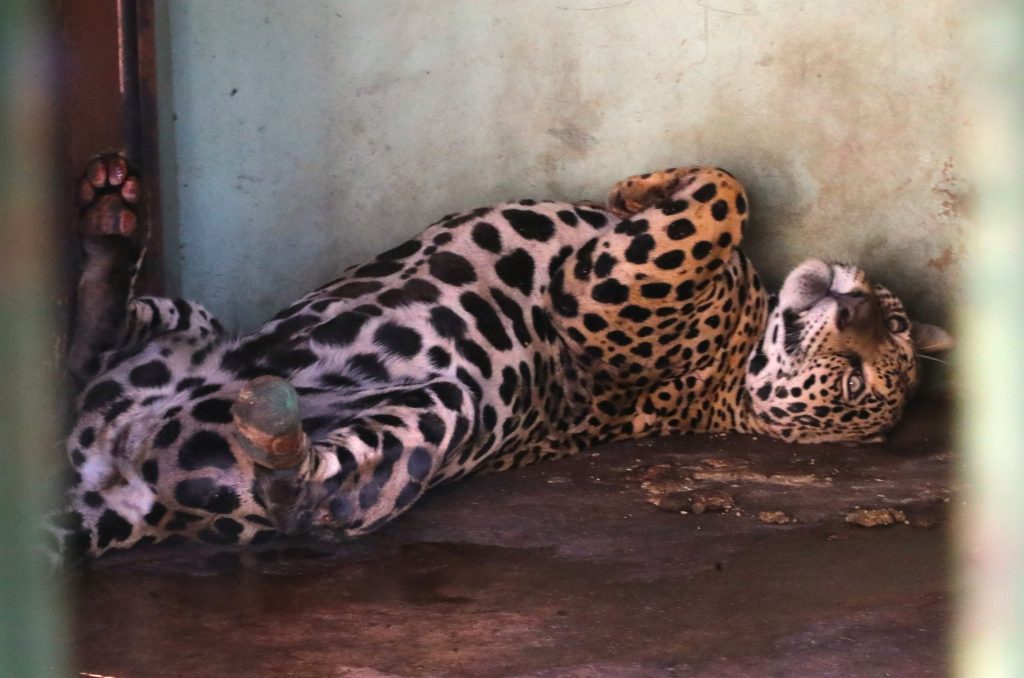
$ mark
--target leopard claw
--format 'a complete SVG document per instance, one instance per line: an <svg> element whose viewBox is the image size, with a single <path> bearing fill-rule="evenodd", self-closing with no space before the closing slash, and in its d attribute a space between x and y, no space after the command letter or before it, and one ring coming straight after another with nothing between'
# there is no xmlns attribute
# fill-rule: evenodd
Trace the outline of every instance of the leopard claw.
<svg viewBox="0 0 1024 678"><path fill-rule="evenodd" d="M252 379L243 386L232 407L232 413L237 432L236 438L245 452L258 465L277 470L297 467L304 459L308 450L308 441L302 429L298 405L298 396L293 386L282 378L268 375Z"/></svg>

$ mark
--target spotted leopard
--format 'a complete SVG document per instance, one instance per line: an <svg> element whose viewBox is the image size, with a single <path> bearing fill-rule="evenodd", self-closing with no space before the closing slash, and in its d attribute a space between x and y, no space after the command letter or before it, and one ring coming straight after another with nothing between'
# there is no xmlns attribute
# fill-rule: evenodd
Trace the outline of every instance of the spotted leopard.
<svg viewBox="0 0 1024 678"><path fill-rule="evenodd" d="M502 470L625 438L714 431L758 433L793 442L875 441L896 423L919 378L919 352L945 349L951 341L941 329L910 321L899 299L855 267L811 260L791 271L777 296L768 294L740 246L748 222L748 198L739 181L722 169L690 167L631 177L613 187L607 206L526 200L446 216L416 236L304 296L247 337L231 337L202 306L185 301L131 296L132 280L140 255L134 209L140 186L121 157L107 156L93 161L80 185L82 240L86 255L69 363L83 386L67 444L74 478L56 534L61 552L77 557L182 537L216 543L258 543L278 535L327 530L349 536L371 533L408 509L430 488L481 471Z"/></svg>

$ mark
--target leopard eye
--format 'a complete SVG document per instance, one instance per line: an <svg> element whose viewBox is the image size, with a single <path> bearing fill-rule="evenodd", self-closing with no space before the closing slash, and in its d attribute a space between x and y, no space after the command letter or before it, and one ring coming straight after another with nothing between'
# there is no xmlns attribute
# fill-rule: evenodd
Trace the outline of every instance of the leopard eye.
<svg viewBox="0 0 1024 678"><path fill-rule="evenodd" d="M855 398L861 394L865 387L865 381L863 375L856 371L853 371L847 376L845 384L847 398L851 399Z"/></svg>
<svg viewBox="0 0 1024 678"><path fill-rule="evenodd" d="M902 316L895 315L889 317L887 320L887 326L889 331L894 334L901 334L905 332L909 329L909 324L906 318Z"/></svg>

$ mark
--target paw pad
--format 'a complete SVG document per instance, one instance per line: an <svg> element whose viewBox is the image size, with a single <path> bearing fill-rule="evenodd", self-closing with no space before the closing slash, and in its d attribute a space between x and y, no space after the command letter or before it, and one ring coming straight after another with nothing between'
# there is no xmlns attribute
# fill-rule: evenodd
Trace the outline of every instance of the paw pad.
<svg viewBox="0 0 1024 678"><path fill-rule="evenodd" d="M76 195L80 210L80 230L83 235L113 235L130 237L134 235L138 225L138 219L134 207L139 201L141 192L138 178L132 173L126 160L119 155L111 154L92 159L78 183Z"/></svg>

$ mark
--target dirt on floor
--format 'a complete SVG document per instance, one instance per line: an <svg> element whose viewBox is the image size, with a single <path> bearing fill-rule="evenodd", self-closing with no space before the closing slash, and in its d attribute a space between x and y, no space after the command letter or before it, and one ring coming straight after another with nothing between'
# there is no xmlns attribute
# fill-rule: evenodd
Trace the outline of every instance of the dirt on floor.
<svg viewBox="0 0 1024 678"><path fill-rule="evenodd" d="M227 549L195 545L141 549L102 559L76 577L75 671L119 678L174 676L843 676L940 676L949 673L946 644L950 612L949 511L956 501L947 406L922 402L884 446L791 446L763 438L733 435L692 436L614 443L585 454L437 489L409 513L374 535L343 543L288 539L261 548Z"/></svg>

